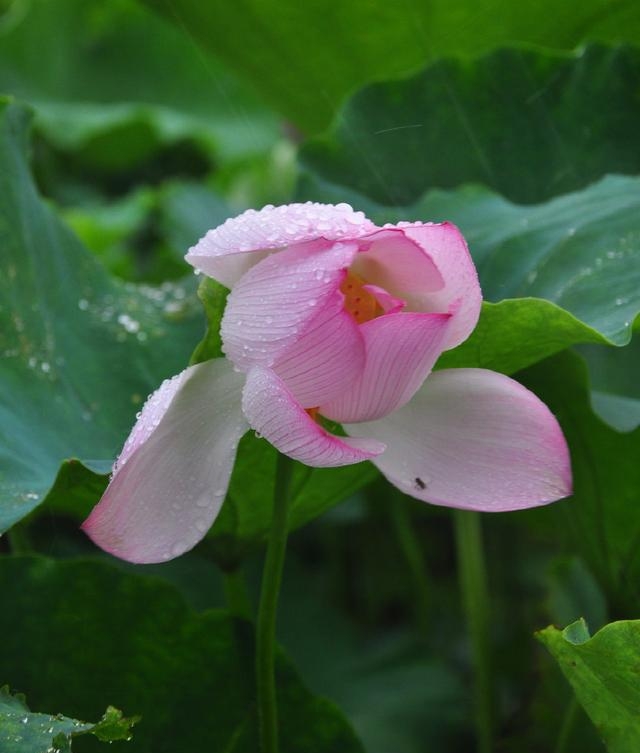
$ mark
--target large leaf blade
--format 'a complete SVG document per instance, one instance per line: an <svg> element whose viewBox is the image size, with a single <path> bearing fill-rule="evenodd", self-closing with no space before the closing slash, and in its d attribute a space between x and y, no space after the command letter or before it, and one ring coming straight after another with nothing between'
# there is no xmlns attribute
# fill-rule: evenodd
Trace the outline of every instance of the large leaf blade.
<svg viewBox="0 0 640 753"><path fill-rule="evenodd" d="M29 114L22 107L5 101L0 106L0 246L5 273L0 281L0 351L3 359L0 374L0 423L3 432L0 460L0 530L4 530L36 507L51 486L62 461L77 456L93 469L105 473L116 455L145 397L164 379L183 368L202 328L202 317L191 284L175 283L158 288L120 283L112 280L38 196L26 163Z"/></svg>
<svg viewBox="0 0 640 753"><path fill-rule="evenodd" d="M127 753L177 753L184 750L207 750L252 753L257 749L252 627L220 610L197 612L187 607L178 591L159 579L122 572L112 566L89 560L56 561L38 557L4 558L0 561L0 633L0 659L6 679L15 687L26 689L34 705L45 707L59 706L76 718L93 718L104 708L104 698L142 716L133 740L125 745L115 742L112 749ZM286 753L303 750L313 753L363 753L347 721L332 703L312 695L302 684L291 664L281 652L277 664L282 750ZM86 750L101 750L87 739ZM100 682L87 682L87 677L100 677Z"/></svg>
<svg viewBox="0 0 640 753"><path fill-rule="evenodd" d="M605 626L591 638L584 622L580 620L561 631L551 626L539 632L536 637L549 649L572 686L578 699L590 717L607 746L608 753L628 753L640 747L640 682L638 678L637 656L640 649L640 621L619 621Z"/></svg>
<svg viewBox="0 0 640 753"><path fill-rule="evenodd" d="M0 92L10 94L37 106L37 125L51 143L65 152L83 150L84 159L106 171L135 162L165 145L189 138L222 160L232 160L258 153L272 145L277 136L277 120L242 83L173 27L131 0L105 4L97 0L35 0L22 6L10 23L0 25Z"/></svg>
<svg viewBox="0 0 640 753"><path fill-rule="evenodd" d="M482 6L467 0L453 4L444 0L411 0L400 7L357 0L339 6L329 0L301 4L291 0L245 0L240 3L203 3L198 0L144 0L181 26L192 39L237 70L283 113L308 132L317 132L325 128L346 95L367 82L397 77L445 54L477 55L504 44L518 42L570 50L586 39L640 42L640 13L636 4L628 0L612 6L604 0L590 0L579 7L561 7L549 1L514 4L501 0Z"/></svg>
<svg viewBox="0 0 640 753"><path fill-rule="evenodd" d="M640 148L636 135L640 106L635 93L640 72L640 49L628 47L612 48L592 45L569 56L522 49L504 48L472 61L453 59L439 60L413 76L369 85L349 99L328 133L307 143L300 154L303 162L326 180L340 183L389 206L411 204L429 188L452 188L469 183L481 183L517 203L535 203L583 187L609 173L636 174L640 169Z"/></svg>

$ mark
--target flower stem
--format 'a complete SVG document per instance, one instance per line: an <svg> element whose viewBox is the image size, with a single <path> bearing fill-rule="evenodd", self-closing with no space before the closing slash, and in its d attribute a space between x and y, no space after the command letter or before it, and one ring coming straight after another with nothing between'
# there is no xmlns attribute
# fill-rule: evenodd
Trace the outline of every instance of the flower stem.
<svg viewBox="0 0 640 753"><path fill-rule="evenodd" d="M274 493L273 515L263 574L256 632L256 676L260 747L261 753L278 753L278 724L275 673L275 634L277 606L286 549L288 512L291 494L291 482L294 464L288 457L278 453Z"/></svg>
<svg viewBox="0 0 640 753"><path fill-rule="evenodd" d="M464 610L470 638L474 673L474 713L478 753L490 753L493 749L494 717L494 699L489 640L489 602L486 571L480 515L475 512L454 510L455 531L459 576Z"/></svg>

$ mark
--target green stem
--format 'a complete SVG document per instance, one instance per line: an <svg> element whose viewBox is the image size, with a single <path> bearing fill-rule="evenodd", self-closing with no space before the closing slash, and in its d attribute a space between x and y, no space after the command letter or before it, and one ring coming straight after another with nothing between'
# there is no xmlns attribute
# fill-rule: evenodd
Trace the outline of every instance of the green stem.
<svg viewBox="0 0 640 753"><path fill-rule="evenodd" d="M406 562L412 582L412 591L415 598L414 605L414 612L417 625L421 635L426 636L429 629L429 603L430 585L425 560L411 521L410 511L406 500L394 495L389 501L388 508L390 512L391 521L398 543Z"/></svg>
<svg viewBox="0 0 640 753"><path fill-rule="evenodd" d="M261 753L278 753L278 724L275 673L275 632L278 598L286 550L288 513L291 494L291 482L294 464L290 459L279 453L277 462L272 522L263 574L256 632L256 672L260 749Z"/></svg>
<svg viewBox="0 0 640 753"><path fill-rule="evenodd" d="M241 568L239 567L233 570L223 572L223 584L226 602L229 610L233 615L250 621L253 619L251 603L244 574Z"/></svg>
<svg viewBox="0 0 640 753"><path fill-rule="evenodd" d="M569 702L565 713L558 737L555 749L555 753L566 753L571 736L578 716L579 706L574 695Z"/></svg>
<svg viewBox="0 0 640 753"><path fill-rule="evenodd" d="M480 514L468 511L454 510L454 517L458 567L464 610L470 638L474 673L474 713L478 753L490 753L493 749L494 714L494 699L489 639L489 601Z"/></svg>

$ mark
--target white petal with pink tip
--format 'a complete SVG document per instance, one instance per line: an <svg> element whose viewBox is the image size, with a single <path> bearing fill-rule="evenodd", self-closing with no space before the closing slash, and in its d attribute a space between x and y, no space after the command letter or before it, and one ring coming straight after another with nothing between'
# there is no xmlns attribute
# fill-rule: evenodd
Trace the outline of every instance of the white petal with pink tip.
<svg viewBox="0 0 640 753"><path fill-rule="evenodd" d="M350 435L374 437L388 445L385 454L372 460L388 479L405 493L434 504L484 511L506 511L537 506L557 500L571 494L571 471L567 445L557 421L547 407L532 393L515 381L501 374L483 369L455 369L436 372L428 378L422 388L406 406L379 421L345 425Z"/></svg>
<svg viewBox="0 0 640 753"><path fill-rule="evenodd" d="M119 460L106 492L83 525L85 532L102 548L120 558L137 563L161 562L175 557L192 548L205 534L215 519L224 499L235 458L238 441L248 428L241 411L241 393L243 380L225 359L217 359L188 368L150 398Z"/></svg>

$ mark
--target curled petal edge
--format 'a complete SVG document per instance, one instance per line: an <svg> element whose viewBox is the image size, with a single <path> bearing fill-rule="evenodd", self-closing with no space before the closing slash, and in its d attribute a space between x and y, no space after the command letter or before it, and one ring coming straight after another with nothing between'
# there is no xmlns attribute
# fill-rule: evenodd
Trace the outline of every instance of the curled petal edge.
<svg viewBox="0 0 640 753"><path fill-rule="evenodd" d="M241 412L241 393L243 380L225 359L217 359L187 368L172 385L169 395L165 386L163 400L150 399L152 408L141 415L146 425L133 427L132 435L138 438L117 465L107 490L81 528L101 548L122 559L137 563L162 562L176 557L190 549L203 538L218 514L226 493L235 458L237 445L248 426Z"/></svg>
<svg viewBox="0 0 640 753"><path fill-rule="evenodd" d="M376 226L359 211L344 203L335 205L308 202L276 206L268 205L257 211L250 209L236 217L230 218L221 225L211 230L186 253L186 260L196 268L230 288L253 266L270 253L287 247L321 239L328 241L352 240L373 231Z"/></svg>
<svg viewBox="0 0 640 753"><path fill-rule="evenodd" d="M243 411L252 428L284 454L312 467L338 467L372 459L384 451L385 445L377 440L364 437L340 437L330 434L313 419L296 400L283 381L270 369L258 366L248 372L242 401Z"/></svg>

